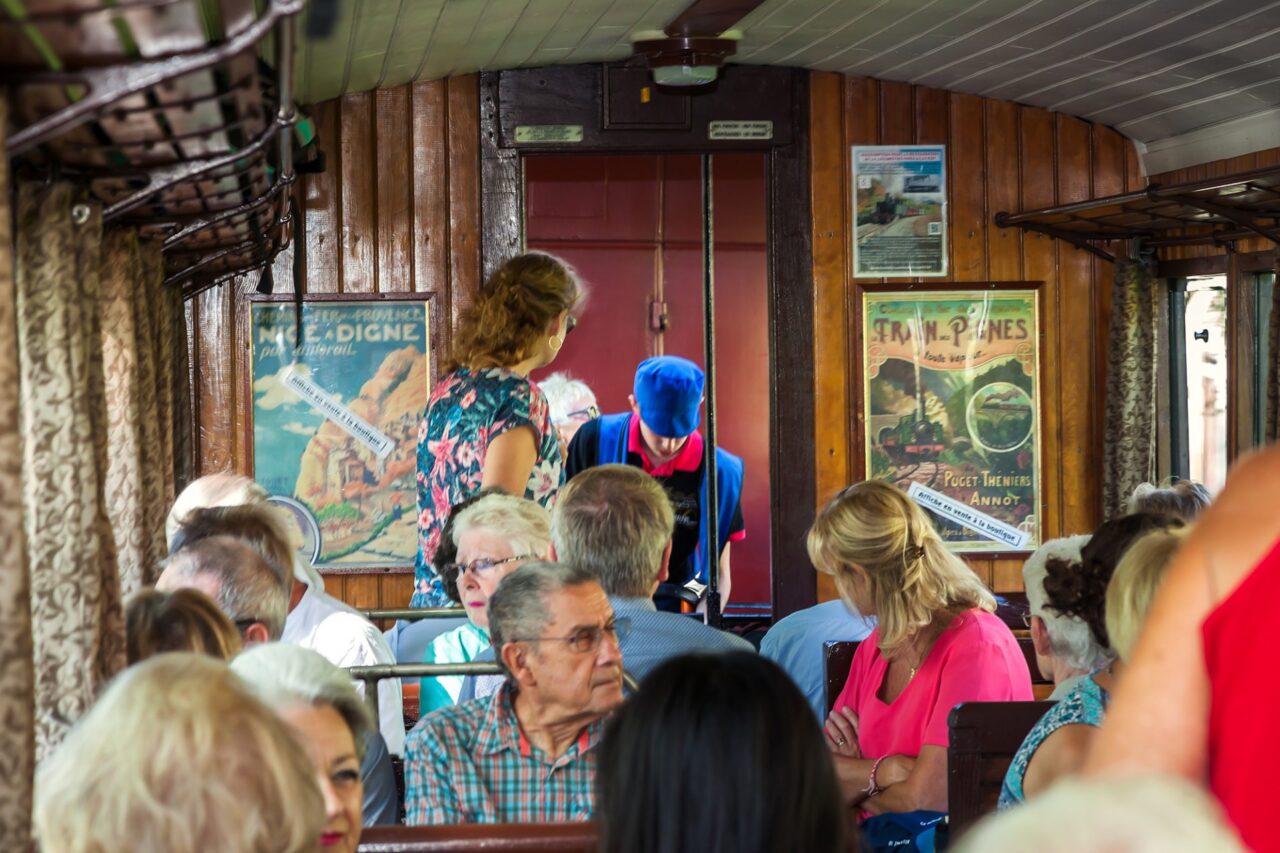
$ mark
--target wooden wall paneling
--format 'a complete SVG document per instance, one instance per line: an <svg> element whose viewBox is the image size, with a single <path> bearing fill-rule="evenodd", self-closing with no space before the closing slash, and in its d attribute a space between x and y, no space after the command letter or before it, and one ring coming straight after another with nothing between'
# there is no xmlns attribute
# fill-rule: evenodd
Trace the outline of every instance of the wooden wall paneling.
<svg viewBox="0 0 1280 853"><path fill-rule="evenodd" d="M446 132L448 122L447 82L440 80L411 84L412 118L410 144L413 166L412 223L413 291L432 291L438 294L430 309L433 350L437 353L447 353L451 344L452 320L449 308L452 298L450 267L448 154ZM433 364L435 376L442 372L443 364Z"/></svg>
<svg viewBox="0 0 1280 853"><path fill-rule="evenodd" d="M912 86L907 83L879 81L879 143L885 145L912 144L915 138L915 109Z"/></svg>
<svg viewBox="0 0 1280 853"><path fill-rule="evenodd" d="M998 228L990 224L991 216L999 212L1015 212L1021 209L1019 196L1020 180L1020 159L1019 106L1011 102L983 98L985 114L985 182L987 215L986 224L988 270L992 281L1026 280L1033 277L1023 274L1023 230L1018 228Z"/></svg>
<svg viewBox="0 0 1280 853"><path fill-rule="evenodd" d="M378 292L403 292L413 290L413 230L415 158L405 154L412 151L411 91L409 85L390 89L381 89L374 92L374 155L376 198L376 282Z"/></svg>
<svg viewBox="0 0 1280 853"><path fill-rule="evenodd" d="M231 434L234 456L233 471L252 472L254 465L251 435L252 380L250 366L249 312L248 295L254 293L260 277L260 273L254 272L247 275L242 275L223 285L221 289L228 291L232 311L227 352L235 355L230 359L231 383L234 390Z"/></svg>
<svg viewBox="0 0 1280 853"><path fill-rule="evenodd" d="M447 131L448 149L450 248L452 285L451 296L451 321L456 328L463 311L472 301L481 281L480 230L479 113L479 77L475 74L447 79L448 113L449 119Z"/></svg>
<svg viewBox="0 0 1280 853"><path fill-rule="evenodd" d="M336 293L342 290L342 259L341 148L339 142L341 130L341 100L332 100L316 106L313 113L317 128L318 144L325 157L324 172L303 175L303 201L301 213L304 219L306 293Z"/></svg>
<svg viewBox="0 0 1280 853"><path fill-rule="evenodd" d="M986 210L985 186L988 179L986 172L986 134L983 99L973 95L953 94L949 97L951 122L949 146L950 219L949 238L952 262L949 279L956 281L989 281L986 248L988 229L994 229Z"/></svg>
<svg viewBox="0 0 1280 853"><path fill-rule="evenodd" d="M1061 411L1061 464L1064 487L1061 496L1064 525L1069 532L1088 532L1096 525L1100 511L1099 461L1094 459L1094 408L1102 402L1094 388L1095 372L1093 367L1097 341L1093 326L1095 297L1093 256L1084 250L1062 247L1059 256L1060 310L1058 324L1060 335L1060 358L1055 366L1060 377ZM1090 125L1083 121L1057 113L1058 204L1064 204L1089 199L1091 191L1091 160Z"/></svg>
<svg viewBox="0 0 1280 853"><path fill-rule="evenodd" d="M850 147L857 145L874 145L882 142L881 115L881 83L871 78L850 78L846 85L845 114L845 138L841 153L845 159L843 185L845 215L850 217L852 208L851 183L852 164ZM850 304L845 315L845 363L848 369L845 378L849 403L850 454L848 468L849 484L866 477L864 433L864 418L861 381L862 371L862 358L857 327L858 320L857 305ZM852 223L846 219L845 240L847 258L844 276L845 301L851 303L858 297L853 285L853 259L850 247Z"/></svg>
<svg viewBox="0 0 1280 853"><path fill-rule="evenodd" d="M814 342L817 455L816 462L816 497L819 504L851 481L849 466L849 389L846 382L849 324L845 297L848 267L848 229L847 150L843 143L845 121L843 77L837 73L814 73L810 79L812 220L813 224L815 336Z"/></svg>
<svg viewBox="0 0 1280 853"><path fill-rule="evenodd" d="M1058 279L1058 243L1044 235L1027 233L1022 238L1022 262L1027 281L1043 281L1041 303L1042 357L1041 384L1041 459L1042 535L1046 539L1064 535L1062 507L1064 501L1061 463L1062 449L1062 409L1059 373L1051 366L1062 362L1057 336L1050 337L1058 327L1061 301ZM1021 162L1020 203L1017 209L1028 210L1053 206L1057 203L1056 174L1057 149L1054 116L1045 109L1018 107L1018 133Z"/></svg>
<svg viewBox="0 0 1280 853"><path fill-rule="evenodd" d="M196 438L199 451L198 475L232 470L235 460L234 440L230 423L234 406L234 388L231 368L232 354L231 328L232 324L231 288L224 286L206 290L195 298L197 331L199 343L196 359L196 378L195 393L200 399Z"/></svg>
<svg viewBox="0 0 1280 853"><path fill-rule="evenodd" d="M341 103L340 182L342 209L341 227L342 241L342 293L370 293L379 291L377 276L378 232L377 225L378 167L375 134L374 93L365 92L344 96Z"/></svg>
<svg viewBox="0 0 1280 853"><path fill-rule="evenodd" d="M481 279L487 278L507 258L522 251L526 240L524 229L525 212L523 167L519 153L512 148L504 148L499 145L498 130L501 124L498 73L487 73L480 77L480 101L481 119L480 138L482 213Z"/></svg>

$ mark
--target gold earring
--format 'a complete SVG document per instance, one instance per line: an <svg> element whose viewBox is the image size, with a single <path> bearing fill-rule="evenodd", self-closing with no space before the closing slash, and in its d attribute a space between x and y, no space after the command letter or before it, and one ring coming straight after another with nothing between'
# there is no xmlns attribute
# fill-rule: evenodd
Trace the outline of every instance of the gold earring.
<svg viewBox="0 0 1280 853"><path fill-rule="evenodd" d="M559 336L553 335L548 337L548 346L553 354L557 353L563 344L563 339Z"/></svg>

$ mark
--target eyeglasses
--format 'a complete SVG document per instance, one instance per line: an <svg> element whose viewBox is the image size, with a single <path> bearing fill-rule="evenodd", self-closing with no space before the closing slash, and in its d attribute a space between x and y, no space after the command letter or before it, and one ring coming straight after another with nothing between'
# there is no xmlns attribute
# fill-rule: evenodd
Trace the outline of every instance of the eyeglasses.
<svg viewBox="0 0 1280 853"><path fill-rule="evenodd" d="M1032 620L1033 615L1030 611L1026 611L1021 614L1022 621L1027 628L1030 628Z"/></svg>
<svg viewBox="0 0 1280 853"><path fill-rule="evenodd" d="M593 653L598 650L605 635L607 635L619 643L623 642L631 631L631 620L626 618L612 620L602 627L584 626L568 636L531 638L512 638L518 642L538 642L565 641L573 651L583 654Z"/></svg>
<svg viewBox="0 0 1280 853"><path fill-rule="evenodd" d="M578 321L576 319L571 313L566 318L566 325L565 334L567 335L575 329Z"/></svg>
<svg viewBox="0 0 1280 853"><path fill-rule="evenodd" d="M589 420L593 420L599 417L601 413L599 407L592 405L585 408L579 409L568 413L566 418L576 418L585 416Z"/></svg>
<svg viewBox="0 0 1280 853"><path fill-rule="evenodd" d="M468 563L452 563L445 566L445 571L456 574L459 579L469 570L478 577L488 576L496 567L517 561L531 559L537 556L533 554L523 554L501 559L479 558Z"/></svg>

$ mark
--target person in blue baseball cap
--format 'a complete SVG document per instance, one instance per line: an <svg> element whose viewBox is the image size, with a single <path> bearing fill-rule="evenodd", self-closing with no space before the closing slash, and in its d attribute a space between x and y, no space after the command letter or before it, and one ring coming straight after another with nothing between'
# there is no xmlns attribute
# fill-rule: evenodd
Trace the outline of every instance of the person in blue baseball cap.
<svg viewBox="0 0 1280 853"><path fill-rule="evenodd" d="M589 467L614 462L639 467L661 482L674 503L676 521L669 564L669 583L686 586L701 595L708 582L707 519L704 510L707 498L704 443L699 428L705 376L700 366L680 356L666 355L648 358L638 365L630 401L632 411L602 416L581 426L568 448L566 467L568 478ZM728 603L731 579L728 543L746 537L741 505L743 463L740 458L718 447L716 453L718 524L717 539L721 608Z"/></svg>

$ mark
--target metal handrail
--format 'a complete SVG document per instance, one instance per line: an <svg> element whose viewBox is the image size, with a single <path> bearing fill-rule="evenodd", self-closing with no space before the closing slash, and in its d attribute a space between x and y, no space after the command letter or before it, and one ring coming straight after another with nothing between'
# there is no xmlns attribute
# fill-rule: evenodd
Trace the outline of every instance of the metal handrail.
<svg viewBox="0 0 1280 853"><path fill-rule="evenodd" d="M503 670L496 662L473 661L460 663L443 663L383 664L346 668L354 680L362 682L364 689L364 700L372 714L375 722L381 719L377 682L388 678L433 677L444 675L485 675L502 674ZM623 686L631 693L637 692L639 684L634 676L623 670Z"/></svg>
<svg viewBox="0 0 1280 853"><path fill-rule="evenodd" d="M367 609L359 611L370 621L378 620L417 621L428 619L459 618L466 618L466 612L464 608L458 607L444 607L440 608L407 608Z"/></svg>

